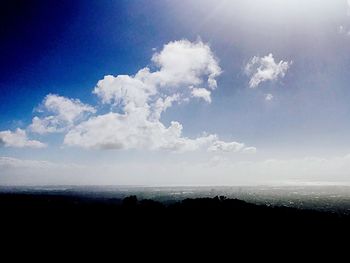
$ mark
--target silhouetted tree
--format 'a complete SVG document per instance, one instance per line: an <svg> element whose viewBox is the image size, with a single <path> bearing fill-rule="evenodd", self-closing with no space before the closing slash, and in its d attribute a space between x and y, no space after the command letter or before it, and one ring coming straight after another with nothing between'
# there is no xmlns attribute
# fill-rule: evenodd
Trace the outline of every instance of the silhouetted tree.
<svg viewBox="0 0 350 263"><path fill-rule="evenodd" d="M136 208L138 204L138 200L136 196L134 195L127 197L123 199L122 206L125 208L130 209L134 209Z"/></svg>

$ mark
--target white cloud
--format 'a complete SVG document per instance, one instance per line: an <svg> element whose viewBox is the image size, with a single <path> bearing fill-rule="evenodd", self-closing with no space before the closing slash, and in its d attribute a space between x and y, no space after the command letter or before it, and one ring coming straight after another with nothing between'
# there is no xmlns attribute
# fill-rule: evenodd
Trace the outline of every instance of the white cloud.
<svg viewBox="0 0 350 263"><path fill-rule="evenodd" d="M247 147L243 149L243 153L254 154L257 152L257 148L255 147Z"/></svg>
<svg viewBox="0 0 350 263"><path fill-rule="evenodd" d="M30 131L40 134L51 133L62 131L63 131L63 129L58 127L60 126L59 122L55 116L49 116L44 118L40 118L36 116L32 119L32 123L29 127Z"/></svg>
<svg viewBox="0 0 350 263"><path fill-rule="evenodd" d="M0 146L8 147L21 148L27 147L32 148L43 148L47 146L45 144L35 140L29 140L27 136L26 131L18 128L15 132L9 131L10 130L0 132Z"/></svg>
<svg viewBox="0 0 350 263"><path fill-rule="evenodd" d="M273 95L269 93L270 94L266 94L265 96L265 100L267 101L269 101L273 100L274 96Z"/></svg>
<svg viewBox="0 0 350 263"><path fill-rule="evenodd" d="M212 144L208 149L209 152L237 152L245 148L243 143L231 142L226 142L218 140L212 143Z"/></svg>
<svg viewBox="0 0 350 263"><path fill-rule="evenodd" d="M110 106L110 111L103 114L96 114L96 109L76 99L71 99L52 94L46 96L38 110L43 116L35 116L28 128L33 132L40 134L59 132L65 132L64 145L96 149L126 149L149 150L163 150L177 152L195 151L201 149L211 152L235 152L250 149L241 143L221 141L216 134L204 134L195 138L188 138L183 135L183 127L181 123L173 121L168 125L163 124L160 115L175 103L189 102L194 96L211 103L211 90L217 88L216 78L221 74L221 69L216 58L208 45L199 40L195 42L181 40L171 42L163 46L162 50L154 53L151 59L152 65L139 70L135 75L108 75L98 82L93 91L100 99L102 103ZM4 146L23 147L45 147L43 143L36 141L28 140L25 131L18 129L15 133L8 131L1 132L1 141Z"/></svg>
<svg viewBox="0 0 350 263"><path fill-rule="evenodd" d="M37 133L41 134L65 131L68 127L72 126L75 122L81 119L88 113L94 113L97 111L92 107L82 103L77 99L71 99L56 95L52 94L48 94L45 98L42 103L40 110L51 115L41 118L35 116L32 121L32 123L29 127L31 131Z"/></svg>
<svg viewBox="0 0 350 263"><path fill-rule="evenodd" d="M245 73L250 77L249 86L251 88L257 88L261 83L269 80L271 81L276 80L284 77L292 62L286 62L282 60L280 62L276 63L272 54L271 53L268 55L263 57L259 57L255 56L249 61L245 68Z"/></svg>
<svg viewBox="0 0 350 263"><path fill-rule="evenodd" d="M166 109L172 106L173 102L180 101L180 95L178 94L174 94L174 95L166 97L167 98L158 98L152 106L152 110L151 112L152 114L151 119L155 120L159 120L162 112L166 111Z"/></svg>
<svg viewBox="0 0 350 263"><path fill-rule="evenodd" d="M177 152L194 151L204 147L208 147L212 144L218 141L217 136L213 135L204 135L194 139L190 139L182 136L182 125L177 122L171 122L170 126L166 127L159 121L151 121L146 118L148 116L142 116L142 112L134 112L127 115L115 113L110 113L98 116L80 124L70 131L69 131L64 140L65 145L78 146L85 148L106 149L135 149L158 150L163 150Z"/></svg>
<svg viewBox="0 0 350 263"><path fill-rule="evenodd" d="M144 107L151 104L160 97L165 97L177 93L182 97L188 97L191 92L192 88L198 88L198 85L205 86L214 90L217 86L215 78L221 74L221 69L209 46L200 41L194 42L193 43L186 40L181 40L168 43L163 47L162 51L155 53L152 57L152 61L158 70L152 72L148 67L139 70L135 76L119 75L115 77L110 75L106 76L98 82L96 87L93 92L102 99L102 103L110 103L116 106L122 106L127 113L137 107Z"/></svg>
<svg viewBox="0 0 350 263"><path fill-rule="evenodd" d="M139 71L135 77L126 75L119 75L115 77L111 75L105 76L102 80L98 81L97 85L93 92L95 94L101 99L103 103L108 104L112 104L123 107L127 111L131 111L135 108L140 107L145 107L147 104L151 96L157 93L156 87L154 85L150 85L141 80L142 76L150 74L148 69L144 69Z"/></svg>
<svg viewBox="0 0 350 263"><path fill-rule="evenodd" d="M172 122L168 128L158 121L148 121L148 113L142 110L136 111L126 114L122 114L110 112L110 113L91 118L87 121L80 124L70 131L69 131L64 140L64 144L79 146L86 148L111 149L168 149L172 148L175 149L180 147L181 141L177 141L181 137L182 127L178 122Z"/></svg>
<svg viewBox="0 0 350 263"><path fill-rule="evenodd" d="M209 103L211 103L211 92L209 90L202 88L193 88L191 93L193 97L201 98L208 102Z"/></svg>
<svg viewBox="0 0 350 263"><path fill-rule="evenodd" d="M173 121L168 127L160 121L161 114L175 102L187 101L192 97L199 97L209 102L211 101L209 88L214 90L217 86L215 78L221 74L221 70L215 57L207 44L199 41L193 43L186 40L167 43L160 52L155 53L152 57L152 61L157 70L153 71L147 67L140 70L134 76L124 75L113 76L108 75L98 82L93 92L101 99L102 103L111 105L111 112L93 117L76 125L69 130L64 139L66 145L86 148L105 149L134 149L165 150L177 152L192 151L224 143L218 139L216 135L205 135L192 139L182 136L183 126L178 122ZM224 151L237 151L236 141L225 147ZM221 150L219 146L215 146L217 151Z"/></svg>
<svg viewBox="0 0 350 263"><path fill-rule="evenodd" d="M164 46L162 51L153 55L152 60L160 69L159 71L153 73L154 81L163 86L196 85L203 83L203 77L206 76L208 85L210 88L215 89L217 85L215 78L221 74L221 70L216 59L208 45L200 41L194 42L193 43L186 40L181 40L168 43Z"/></svg>

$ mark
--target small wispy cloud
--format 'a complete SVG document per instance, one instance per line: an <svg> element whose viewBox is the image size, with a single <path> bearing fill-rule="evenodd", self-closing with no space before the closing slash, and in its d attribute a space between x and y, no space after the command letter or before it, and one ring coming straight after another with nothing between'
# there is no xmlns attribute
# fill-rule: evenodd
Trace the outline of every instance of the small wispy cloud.
<svg viewBox="0 0 350 263"><path fill-rule="evenodd" d="M211 103L211 92L209 90L202 88L193 88L191 93L193 97L201 98L202 99L209 103Z"/></svg>
<svg viewBox="0 0 350 263"><path fill-rule="evenodd" d="M269 93L270 94L266 94L265 96L265 100L267 101L269 101L273 100L274 96L273 95Z"/></svg>
<svg viewBox="0 0 350 263"><path fill-rule="evenodd" d="M283 60L276 62L274 58L272 52L268 55L263 57L253 56L245 67L245 73L250 77L249 84L249 88L256 88L262 83L266 81L271 81L279 79L284 77L292 62L284 61Z"/></svg>

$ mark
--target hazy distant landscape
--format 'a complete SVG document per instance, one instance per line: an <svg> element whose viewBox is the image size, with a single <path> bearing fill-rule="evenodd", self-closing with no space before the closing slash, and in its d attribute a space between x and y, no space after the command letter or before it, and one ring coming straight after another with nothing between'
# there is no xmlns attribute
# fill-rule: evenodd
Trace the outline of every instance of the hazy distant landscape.
<svg viewBox="0 0 350 263"><path fill-rule="evenodd" d="M2 194L12 194L60 196L89 198L94 199L102 199L111 200L116 199L120 200L133 195L137 196L138 199L149 199L167 204L183 200L187 198L203 198L207 197L212 198L216 196L223 196L233 199L239 199L254 204L270 206L276 206L306 209L344 214L350 214L350 186L250 186L200 187L160 187L98 186L42 186L38 187L32 186L30 187L0 187L0 199Z"/></svg>
<svg viewBox="0 0 350 263"><path fill-rule="evenodd" d="M107 237L115 238L128 247L141 239L145 242L167 240L186 239L190 246L203 242L207 243L225 237L233 238L228 244L236 242L244 246L244 240L251 240L256 237L264 239L268 236L275 236L290 241L295 237L307 243L310 238L320 241L327 239L330 243L335 238L347 235L350 230L350 192L348 187L332 186L297 186L270 187L266 186L218 187L138 187L116 186L34 186L30 187L0 187L0 224L4 226L2 236L17 242L19 236L26 241L25 245L34 238L44 243L48 240L63 240L71 243L73 247L82 242L99 242ZM65 240L72 235L75 239ZM127 239L131 243L124 243ZM279 239L273 241L278 243Z"/></svg>

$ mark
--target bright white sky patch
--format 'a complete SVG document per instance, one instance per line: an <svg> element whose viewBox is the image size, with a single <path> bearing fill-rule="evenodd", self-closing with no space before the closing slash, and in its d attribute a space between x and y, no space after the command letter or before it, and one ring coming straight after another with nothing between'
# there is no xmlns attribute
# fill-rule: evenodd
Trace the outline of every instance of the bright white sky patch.
<svg viewBox="0 0 350 263"><path fill-rule="evenodd" d="M259 57L255 56L249 61L245 68L245 73L250 77L249 86L251 88L257 88L262 82L269 81L277 80L279 78L283 78L292 63L293 62L286 62L282 60L276 64L274 57L271 53L268 55L263 57Z"/></svg>
<svg viewBox="0 0 350 263"><path fill-rule="evenodd" d="M9 131L10 130L0 132L0 146L10 147L19 148L26 148L24 147L33 148L43 148L47 146L45 144L35 140L29 140L27 136L26 131L23 130L18 128L15 132Z"/></svg>
<svg viewBox="0 0 350 263"><path fill-rule="evenodd" d="M293 159L271 159L259 161L236 161L222 155L215 155L202 162L197 162L190 160L186 162L173 160L169 161L163 160L159 165L159 159L151 162L125 163L113 162L107 165L101 165L94 163L89 163L85 165L69 164L63 164L52 162L6 157L0 157L0 169L2 173L2 185L26 184L34 182L39 185L47 184L49 179L51 183L59 185L77 184L97 184L101 185L114 184L123 184L127 185L138 184L150 185L156 179L158 185L240 185L244 184L265 185L271 183L280 184L302 185L306 183L314 185L326 182L331 185L349 185L350 161L350 155L327 158L320 158L312 157ZM337 171L337 177L334 176L334 171Z"/></svg>

